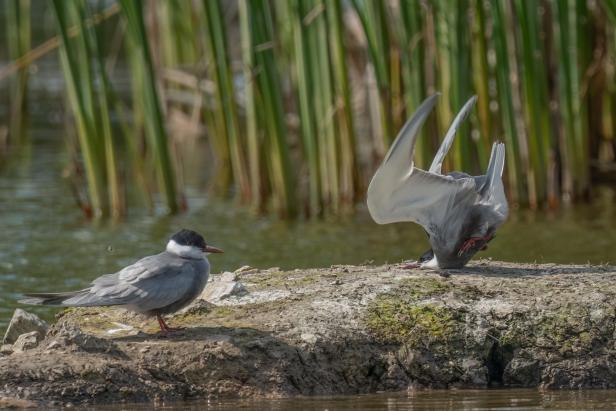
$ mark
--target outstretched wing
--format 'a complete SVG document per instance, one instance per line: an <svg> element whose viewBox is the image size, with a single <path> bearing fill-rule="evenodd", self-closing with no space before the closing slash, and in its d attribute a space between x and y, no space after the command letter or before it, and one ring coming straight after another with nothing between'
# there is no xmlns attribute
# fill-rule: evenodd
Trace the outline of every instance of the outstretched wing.
<svg viewBox="0 0 616 411"><path fill-rule="evenodd" d="M485 180L479 189L479 193L484 200L494 208L494 210L503 216L503 218L507 216L508 212L508 203L504 191L502 180L502 175L504 167L505 157L505 144L498 142L493 144L488 167L486 173Z"/></svg>
<svg viewBox="0 0 616 411"><path fill-rule="evenodd" d="M474 201L478 196L473 178L456 178L428 172L415 168L412 159L419 129L434 106L438 95L434 95L427 99L407 122L394 142L383 162L370 182L367 195L368 208L373 219L380 224L405 221L412 221L422 225L430 234L434 232L434 227L443 223L449 211L454 205L464 201ZM448 147L441 147L446 154Z"/></svg>
<svg viewBox="0 0 616 411"><path fill-rule="evenodd" d="M167 306L182 299L198 285L200 273L192 262L181 259L165 259L163 254L147 257L124 269L117 273L100 277L93 281L92 285L88 290L64 301L64 305L71 306L128 305L135 305L143 312Z"/></svg>
<svg viewBox="0 0 616 411"><path fill-rule="evenodd" d="M382 180L375 174L368 191L368 207L371 215L375 221L380 224L407 221L411 221L423 226L430 234L434 234L434 228L443 223L453 206L466 200L472 203L477 197L474 180L470 178L455 179L449 176L436 175L413 167L407 176L399 180Z"/></svg>
<svg viewBox="0 0 616 411"><path fill-rule="evenodd" d="M443 161L453 142L458 129L462 122L467 118L471 111L477 100L477 96L472 96L465 104L456 116L449 128L443 141L429 169L429 172L438 174L442 174L441 170Z"/></svg>

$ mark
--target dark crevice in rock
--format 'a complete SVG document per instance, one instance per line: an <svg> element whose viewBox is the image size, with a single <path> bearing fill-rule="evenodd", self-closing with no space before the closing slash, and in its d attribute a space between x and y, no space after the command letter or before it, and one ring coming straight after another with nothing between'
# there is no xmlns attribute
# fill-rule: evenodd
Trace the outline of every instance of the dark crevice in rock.
<svg viewBox="0 0 616 411"><path fill-rule="evenodd" d="M488 353L486 361L486 366L488 370L488 386L493 387L498 387L503 386L503 376L507 366L512 359L514 350L509 344L501 345L497 340L491 347Z"/></svg>

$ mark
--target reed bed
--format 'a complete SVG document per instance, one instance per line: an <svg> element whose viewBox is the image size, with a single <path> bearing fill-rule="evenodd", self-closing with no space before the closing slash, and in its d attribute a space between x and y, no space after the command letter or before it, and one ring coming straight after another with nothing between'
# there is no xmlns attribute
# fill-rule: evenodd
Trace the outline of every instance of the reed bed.
<svg viewBox="0 0 616 411"><path fill-rule="evenodd" d="M16 60L27 53L31 48L31 20L30 18L31 0L7 0L5 3L5 21L8 57L11 60ZM10 105L11 105L8 131L8 135L12 141L12 145L18 145L21 141L28 140L24 134L24 123L26 119L27 107L28 66L24 66L15 73L16 78L10 84L9 89ZM0 150L2 143L0 140Z"/></svg>
<svg viewBox="0 0 616 411"><path fill-rule="evenodd" d="M164 196L164 202L169 212L174 213L178 211L180 206L179 197L176 188L177 183L175 173L175 167L173 163L161 104L158 93L158 82L151 54L150 46L143 15L143 6L141 0L120 0L123 16L126 20L127 31L131 48L131 67L136 93L133 97L133 101L140 105L144 120L145 130L149 145L154 154L153 159L159 187Z"/></svg>
<svg viewBox="0 0 616 411"><path fill-rule="evenodd" d="M135 129L143 125L166 204L171 211L178 210L177 165L170 154L164 116L173 105L201 121L218 162L217 184L259 212L274 211L284 218L347 213L361 199L368 181L404 121L427 96L439 90L443 94L435 114L429 119L416 148L416 165L427 166L456 112L473 93L478 96L477 107L453 145L444 167L479 174L487 165L492 141L504 140L508 151L505 177L508 196L514 206L551 207L587 198L598 180L613 177L616 127L616 1L597 2L544 0L408 0L381 1L365 0L262 0L225 2L220 0L152 2L121 0L122 11L118 17L126 24L126 40L133 77ZM78 20L89 18L82 3L54 2L64 45L61 55L86 167L90 201L101 214L119 198L114 187L118 139L107 136L106 121L108 103L92 85L94 72L104 80L103 55L95 52L96 32ZM196 94L200 105L177 104L169 99L175 89ZM195 80L165 83L162 101L159 87L166 71ZM71 25L80 26L84 38L70 38L66 32Z"/></svg>
<svg viewBox="0 0 616 411"><path fill-rule="evenodd" d="M99 70L101 66L100 55L97 50L97 42L93 28L84 26L88 7L84 1L66 2L55 0L53 4L53 9L62 41L60 49L60 57L65 78L69 100L75 119L78 139L82 155L88 191L87 198L77 197L85 214L98 218L109 214L109 210L117 205L119 194L115 164L115 156L113 148L109 113L105 90L95 90L94 78L102 75ZM71 38L68 33L73 26L78 27L79 35ZM97 108L101 103L101 111Z"/></svg>
<svg viewBox="0 0 616 411"><path fill-rule="evenodd" d="M98 218L109 217L120 220L126 213L126 182L121 164L126 162L141 163L141 158L137 148L140 132L123 127L124 140L114 136L114 126L112 122L112 112L121 113L122 109L109 80L105 63L104 36L99 25L90 24L96 17L85 0L68 1L54 0L53 9L61 39L59 52L69 100L76 126L77 141L83 162L78 162L74 168L73 185L78 185L79 174L85 174L87 192L83 193L78 186L74 187L78 203L88 217ZM138 101L143 121L135 121L136 125L143 124L159 187L164 196L164 202L171 213L178 210L178 198L175 186L174 166L169 153L163 115L161 111L153 65L150 56L140 2L130 1L121 3L128 33L128 39L133 65L134 101ZM130 155L119 157L125 146ZM139 163L142 176L145 166Z"/></svg>

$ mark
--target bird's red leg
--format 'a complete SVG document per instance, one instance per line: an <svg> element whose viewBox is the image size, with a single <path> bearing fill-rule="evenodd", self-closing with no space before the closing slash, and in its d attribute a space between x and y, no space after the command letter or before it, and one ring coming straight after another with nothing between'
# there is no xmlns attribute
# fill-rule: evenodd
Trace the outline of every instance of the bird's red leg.
<svg viewBox="0 0 616 411"><path fill-rule="evenodd" d="M462 246L458 252L458 256L462 255L475 245L476 242L482 241L486 241L486 245L483 246L481 250L483 250L487 249L487 242L491 240L492 236L488 235L487 236L481 237L472 237L467 240Z"/></svg>
<svg viewBox="0 0 616 411"><path fill-rule="evenodd" d="M161 316L157 314L156 316L157 316L158 323L161 330L161 333L165 334L169 331L170 331L169 327L167 325L164 320Z"/></svg>
<svg viewBox="0 0 616 411"><path fill-rule="evenodd" d="M185 329L183 328L173 328L168 326L162 317L158 313L157 315L157 319L162 333L165 334L169 332L179 331Z"/></svg>

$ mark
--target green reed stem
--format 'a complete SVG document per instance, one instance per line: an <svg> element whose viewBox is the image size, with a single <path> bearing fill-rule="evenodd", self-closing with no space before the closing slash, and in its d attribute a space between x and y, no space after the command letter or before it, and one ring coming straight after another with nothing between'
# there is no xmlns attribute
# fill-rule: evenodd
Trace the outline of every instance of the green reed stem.
<svg viewBox="0 0 616 411"><path fill-rule="evenodd" d="M145 123L146 132L155 155L157 173L159 177L160 186L164 194L166 205L170 213L178 212L178 206L176 189L175 172L169 151L168 142L159 100L154 69L150 53L148 39L143 18L142 4L141 0L120 0L123 14L127 21L128 32L132 39L135 53L141 61L141 65L132 67L133 72L137 72L142 82L142 98L144 107Z"/></svg>

